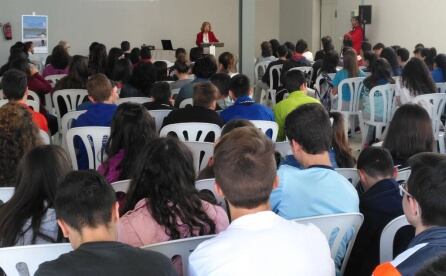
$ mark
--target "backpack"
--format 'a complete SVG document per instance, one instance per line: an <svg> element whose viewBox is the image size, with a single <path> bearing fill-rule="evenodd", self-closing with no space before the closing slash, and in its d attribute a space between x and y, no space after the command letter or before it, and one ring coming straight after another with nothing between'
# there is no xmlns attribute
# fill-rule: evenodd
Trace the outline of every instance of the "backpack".
<svg viewBox="0 0 446 276"><path fill-rule="evenodd" d="M322 73L317 79L316 81L315 88L317 87L320 89L316 89L316 95L319 99L322 105L323 105L327 112L331 112L331 94L333 87L333 83L329 75L325 73Z"/></svg>

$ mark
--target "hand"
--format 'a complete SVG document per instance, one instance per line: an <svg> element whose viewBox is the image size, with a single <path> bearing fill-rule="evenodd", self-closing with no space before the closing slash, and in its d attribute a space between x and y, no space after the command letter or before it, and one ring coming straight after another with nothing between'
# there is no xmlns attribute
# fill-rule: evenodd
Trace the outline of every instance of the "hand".
<svg viewBox="0 0 446 276"><path fill-rule="evenodd" d="M37 68L34 64L30 63L29 64L30 75L33 76L38 73L38 69Z"/></svg>

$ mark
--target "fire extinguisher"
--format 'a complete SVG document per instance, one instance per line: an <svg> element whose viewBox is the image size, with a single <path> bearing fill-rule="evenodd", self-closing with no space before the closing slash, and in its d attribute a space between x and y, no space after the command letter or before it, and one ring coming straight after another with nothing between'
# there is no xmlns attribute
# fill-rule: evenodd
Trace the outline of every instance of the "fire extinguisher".
<svg viewBox="0 0 446 276"><path fill-rule="evenodd" d="M12 40L12 30L11 25L8 21L8 23L5 23L2 28L4 36L5 39L8 40Z"/></svg>

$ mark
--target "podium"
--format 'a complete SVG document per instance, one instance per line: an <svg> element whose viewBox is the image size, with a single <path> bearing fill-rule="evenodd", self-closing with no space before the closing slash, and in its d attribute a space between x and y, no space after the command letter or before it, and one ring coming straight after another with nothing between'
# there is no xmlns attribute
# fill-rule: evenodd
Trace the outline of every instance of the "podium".
<svg viewBox="0 0 446 276"><path fill-rule="evenodd" d="M216 56L216 48L219 47L224 47L224 43L222 42L215 42L211 43L202 43L201 46L203 49L203 54L210 54Z"/></svg>

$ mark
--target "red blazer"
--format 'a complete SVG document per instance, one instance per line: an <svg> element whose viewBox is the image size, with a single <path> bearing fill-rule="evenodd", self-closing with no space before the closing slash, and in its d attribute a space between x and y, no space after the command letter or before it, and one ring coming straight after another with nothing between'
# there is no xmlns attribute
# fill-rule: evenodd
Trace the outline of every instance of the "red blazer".
<svg viewBox="0 0 446 276"><path fill-rule="evenodd" d="M196 41L196 45L200 47L203 42L203 32L199 32L197 35ZM209 31L208 34L209 42L211 43L215 42L219 42L215 35L212 31Z"/></svg>
<svg viewBox="0 0 446 276"><path fill-rule="evenodd" d="M353 44L353 49L355 49L356 53L359 55L361 48L364 36L364 32L362 28L360 26L356 26L358 27L353 28L353 30L348 33L351 35L351 36Z"/></svg>

